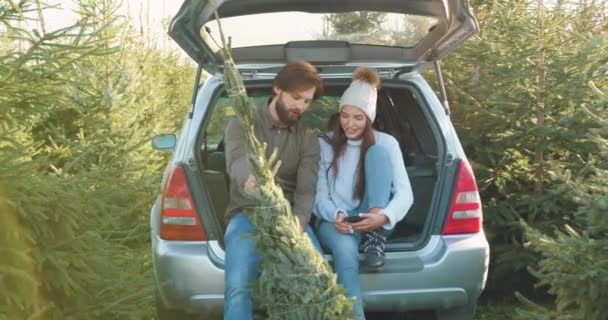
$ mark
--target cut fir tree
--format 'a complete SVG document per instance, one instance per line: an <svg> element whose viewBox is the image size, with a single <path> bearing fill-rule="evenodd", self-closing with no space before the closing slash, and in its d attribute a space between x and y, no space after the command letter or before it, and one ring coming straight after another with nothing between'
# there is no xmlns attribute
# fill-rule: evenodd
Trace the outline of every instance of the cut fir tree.
<svg viewBox="0 0 608 320"><path fill-rule="evenodd" d="M220 20L216 12L215 17L218 22L222 44L221 51L224 61L224 79L226 91L233 101L235 112L245 132L249 170L255 176L259 190L249 195L259 204L254 210L252 223L254 227L253 237L256 247L262 258L259 278L253 285L252 293L255 304L267 313L268 319L279 320L341 320L352 319L356 316L353 312L354 299L345 297L345 289L337 283L336 275L300 227L298 219L292 212L291 205L285 198L281 189L274 181L281 163L275 150L267 160L265 156L268 145L260 142L255 138L252 111L244 85L237 68L231 56L231 45L226 42L221 26Z"/></svg>

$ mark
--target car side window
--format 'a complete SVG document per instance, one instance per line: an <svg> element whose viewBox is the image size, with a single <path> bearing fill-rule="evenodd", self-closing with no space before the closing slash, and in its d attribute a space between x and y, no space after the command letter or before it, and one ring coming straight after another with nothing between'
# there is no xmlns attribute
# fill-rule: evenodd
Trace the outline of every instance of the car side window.
<svg viewBox="0 0 608 320"><path fill-rule="evenodd" d="M217 146L222 142L224 134L224 130L229 118L235 116L236 114L234 110L232 100L228 97L221 97L216 100L210 120L205 131L206 133L206 141L208 146ZM250 97L251 105L256 106L268 100L269 96L258 96L254 97Z"/></svg>

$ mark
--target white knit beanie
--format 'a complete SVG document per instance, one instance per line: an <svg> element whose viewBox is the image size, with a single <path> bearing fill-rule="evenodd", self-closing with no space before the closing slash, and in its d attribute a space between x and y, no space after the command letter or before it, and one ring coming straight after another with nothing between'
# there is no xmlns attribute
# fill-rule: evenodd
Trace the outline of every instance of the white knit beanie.
<svg viewBox="0 0 608 320"><path fill-rule="evenodd" d="M340 99L340 112L344 106L347 105L356 107L362 110L369 118L372 123L375 119L376 113L377 91L377 87L380 83L380 78L374 69L366 67L358 67L353 73L353 80Z"/></svg>

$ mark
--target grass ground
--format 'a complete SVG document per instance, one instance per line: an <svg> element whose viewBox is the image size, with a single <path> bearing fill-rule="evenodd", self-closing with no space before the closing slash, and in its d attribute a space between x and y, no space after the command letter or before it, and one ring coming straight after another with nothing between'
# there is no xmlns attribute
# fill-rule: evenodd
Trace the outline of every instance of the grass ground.
<svg viewBox="0 0 608 320"><path fill-rule="evenodd" d="M478 306L476 317L476 320L512 320L515 310L521 305L511 304L497 304L493 305ZM377 313L372 315L367 315L367 320L434 320L435 317L430 314L422 314L412 315L405 317L404 315L396 313ZM218 320L222 317L204 315L200 318L195 318L202 320Z"/></svg>
<svg viewBox="0 0 608 320"><path fill-rule="evenodd" d="M497 304L493 305L484 305L478 307L476 316L476 320L510 320L512 319L516 309L520 305L510 304Z"/></svg>

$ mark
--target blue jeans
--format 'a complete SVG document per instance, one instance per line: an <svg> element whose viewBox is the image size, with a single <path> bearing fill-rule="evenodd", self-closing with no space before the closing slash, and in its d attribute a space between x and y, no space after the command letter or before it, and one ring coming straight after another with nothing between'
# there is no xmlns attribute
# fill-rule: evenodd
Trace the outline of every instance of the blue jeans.
<svg viewBox="0 0 608 320"><path fill-rule="evenodd" d="M333 223L323 221L320 225L317 232L320 240L332 252L334 268L337 274L339 283L345 287L347 296L355 297L355 303L354 312L360 316L354 319L365 319L361 290L359 280L359 244L361 240L362 234L357 232L350 234L343 234L336 229ZM392 182L392 169L388 152L380 146L374 145L367 150L365 157L365 189L364 196L358 208L348 212L349 216L361 213L368 213L371 208L385 208L390 200L390 193ZM379 231L387 237L391 232L380 227Z"/></svg>
<svg viewBox="0 0 608 320"><path fill-rule="evenodd" d="M253 240L247 237L253 232L253 227L249 219L244 213L241 212L230 219L224 237L226 246L225 251L225 267L224 320L247 320L252 319L253 315L250 285L257 277L259 272L258 270L261 260L261 256L255 249L255 244ZM309 236L314 246L322 253L320 245L310 226L306 226L305 231Z"/></svg>

